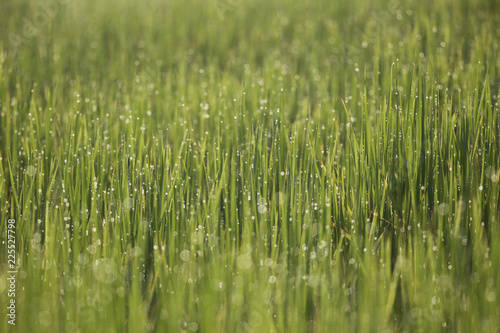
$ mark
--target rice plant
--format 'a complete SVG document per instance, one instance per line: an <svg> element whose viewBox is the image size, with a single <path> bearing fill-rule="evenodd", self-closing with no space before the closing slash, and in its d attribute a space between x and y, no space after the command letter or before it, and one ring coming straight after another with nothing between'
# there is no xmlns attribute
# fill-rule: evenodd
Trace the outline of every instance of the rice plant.
<svg viewBox="0 0 500 333"><path fill-rule="evenodd" d="M0 6L0 302L3 311L0 332L497 332L500 328L500 228L499 224L500 124L498 99L500 86L500 4L493 0L328 1L256 0L108 0L3 0ZM15 264L11 268L9 246L15 238ZM15 326L7 307L15 300ZM15 277L14 294L10 293L12 273Z"/></svg>

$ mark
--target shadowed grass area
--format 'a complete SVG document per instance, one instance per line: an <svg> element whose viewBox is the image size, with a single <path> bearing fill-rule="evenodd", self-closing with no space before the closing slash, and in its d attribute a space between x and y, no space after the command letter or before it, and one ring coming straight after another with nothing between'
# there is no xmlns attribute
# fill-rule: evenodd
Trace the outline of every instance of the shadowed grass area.
<svg viewBox="0 0 500 333"><path fill-rule="evenodd" d="M500 328L500 228L499 224L500 128L498 98L500 91L500 5L495 1L386 1L197 0L137 1L3 0L0 6L0 286L1 332L321 332L497 332ZM8 325L8 278L7 220L15 219L17 271L16 326Z"/></svg>

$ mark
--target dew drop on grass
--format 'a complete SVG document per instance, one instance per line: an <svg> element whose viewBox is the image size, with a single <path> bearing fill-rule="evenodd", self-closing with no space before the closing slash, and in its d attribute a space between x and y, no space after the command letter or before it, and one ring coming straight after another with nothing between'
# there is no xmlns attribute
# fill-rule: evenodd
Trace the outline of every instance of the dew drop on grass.
<svg viewBox="0 0 500 333"><path fill-rule="evenodd" d="M248 270L252 268L253 264L252 259L250 254L242 254L238 256L237 261L237 265L239 269L244 270Z"/></svg>
<svg viewBox="0 0 500 333"><path fill-rule="evenodd" d="M26 170L26 174L31 177L35 176L36 174L36 168L34 166L30 165L31 166L28 166Z"/></svg>
<svg viewBox="0 0 500 333"><path fill-rule="evenodd" d="M116 290L116 292L118 296L123 298L124 296L125 298L125 288L123 287L118 287Z"/></svg>
<svg viewBox="0 0 500 333"><path fill-rule="evenodd" d="M180 256L181 260L185 261L187 261L185 262L190 261L190 251L188 250L183 250L182 252L181 250Z"/></svg>
<svg viewBox="0 0 500 333"><path fill-rule="evenodd" d="M180 276L187 282L191 284L192 283L196 283L201 274L200 269L200 267L195 262L189 261L191 262L184 262L181 266L179 270Z"/></svg>
<svg viewBox="0 0 500 333"><path fill-rule="evenodd" d="M41 234L39 233L35 233L34 232L32 241L35 243L40 243L41 241Z"/></svg>
<svg viewBox="0 0 500 333"><path fill-rule="evenodd" d="M277 279L276 276L272 275L270 276L269 277L268 282L272 284L276 283Z"/></svg>
<svg viewBox="0 0 500 333"><path fill-rule="evenodd" d="M492 167L490 166L486 168L485 171L485 175L487 178L491 178L491 177L494 173L494 171Z"/></svg>
<svg viewBox="0 0 500 333"><path fill-rule="evenodd" d="M263 214L267 212L267 209L265 205L259 205L258 208L258 212L261 214Z"/></svg>
<svg viewBox="0 0 500 333"><path fill-rule="evenodd" d="M438 214L442 216L444 216L448 214L449 212L449 205L445 203L441 203L438 207Z"/></svg>
<svg viewBox="0 0 500 333"><path fill-rule="evenodd" d="M95 254L97 251L97 246L93 244L92 244L88 246L87 247L87 251L91 254Z"/></svg>
<svg viewBox="0 0 500 333"><path fill-rule="evenodd" d="M40 311L38 315L38 321L40 325L47 327L51 325L52 323L52 317L49 311Z"/></svg>
<svg viewBox="0 0 500 333"><path fill-rule="evenodd" d="M198 330L198 324L195 322L191 322L190 324L189 322L188 328L189 330L194 332Z"/></svg>
<svg viewBox="0 0 500 333"><path fill-rule="evenodd" d="M125 198L123 201L123 207L127 210L129 210L133 208L133 199L131 198Z"/></svg>
<svg viewBox="0 0 500 333"><path fill-rule="evenodd" d="M308 286L313 288L317 287L320 283L320 277L317 275L309 275L307 282L307 284Z"/></svg>
<svg viewBox="0 0 500 333"><path fill-rule="evenodd" d="M135 246L135 247L131 249L131 256L134 257L140 256L142 254L142 250L139 246Z"/></svg>
<svg viewBox="0 0 500 333"><path fill-rule="evenodd" d="M226 288L225 283L223 281L219 280L215 280L213 283L213 286L214 290L219 291L224 291Z"/></svg>

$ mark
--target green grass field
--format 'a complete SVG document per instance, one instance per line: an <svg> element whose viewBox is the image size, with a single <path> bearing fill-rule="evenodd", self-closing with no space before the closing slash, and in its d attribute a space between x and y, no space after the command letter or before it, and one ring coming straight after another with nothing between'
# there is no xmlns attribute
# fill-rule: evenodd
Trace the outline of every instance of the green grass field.
<svg viewBox="0 0 500 333"><path fill-rule="evenodd" d="M0 332L500 332L500 150L500 3L495 0L375 0L303 1L281 0L107 0L1 0L0 11ZM10 322L8 304L15 300L15 327ZM11 292L11 271L15 271L15 293Z"/></svg>

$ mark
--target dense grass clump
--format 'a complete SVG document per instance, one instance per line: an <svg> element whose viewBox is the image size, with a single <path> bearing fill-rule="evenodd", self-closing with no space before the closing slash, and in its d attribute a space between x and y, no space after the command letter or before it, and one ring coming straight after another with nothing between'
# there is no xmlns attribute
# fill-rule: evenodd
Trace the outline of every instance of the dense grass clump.
<svg viewBox="0 0 500 333"><path fill-rule="evenodd" d="M500 91L500 4L495 0L346 1L238 0L63 1L2 0L0 7L0 267L1 332L330 332L334 329L343 332L497 332L500 328L500 228L499 224L500 126L498 99ZM7 221L15 218L18 274L16 327L7 324Z"/></svg>

